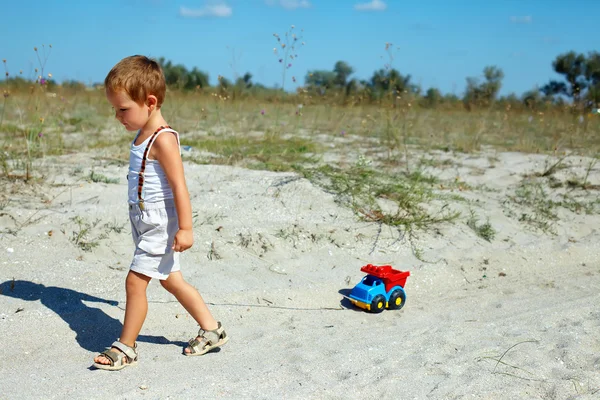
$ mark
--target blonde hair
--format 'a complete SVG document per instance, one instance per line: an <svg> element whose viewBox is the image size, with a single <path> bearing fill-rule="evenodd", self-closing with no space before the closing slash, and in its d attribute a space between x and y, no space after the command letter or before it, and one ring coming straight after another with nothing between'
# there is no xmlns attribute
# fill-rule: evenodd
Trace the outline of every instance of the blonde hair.
<svg viewBox="0 0 600 400"><path fill-rule="evenodd" d="M112 68L105 79L105 90L113 92L121 91L125 91L132 100L141 105L146 102L147 96L152 95L156 96L157 100L157 107L161 106L164 100L166 91L166 85L164 75L160 65L155 61L145 56L135 55L123 59Z"/></svg>

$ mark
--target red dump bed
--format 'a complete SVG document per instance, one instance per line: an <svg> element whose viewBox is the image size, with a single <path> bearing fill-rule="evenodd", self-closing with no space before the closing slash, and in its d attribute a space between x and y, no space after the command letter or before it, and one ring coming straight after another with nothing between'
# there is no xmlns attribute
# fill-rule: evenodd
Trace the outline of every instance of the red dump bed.
<svg viewBox="0 0 600 400"><path fill-rule="evenodd" d="M411 275L409 271L402 271L393 269L391 265L376 266L371 264L369 264L362 267L361 271L373 276L377 277L383 280L387 293L395 286L400 286L404 288L407 278L407 277Z"/></svg>

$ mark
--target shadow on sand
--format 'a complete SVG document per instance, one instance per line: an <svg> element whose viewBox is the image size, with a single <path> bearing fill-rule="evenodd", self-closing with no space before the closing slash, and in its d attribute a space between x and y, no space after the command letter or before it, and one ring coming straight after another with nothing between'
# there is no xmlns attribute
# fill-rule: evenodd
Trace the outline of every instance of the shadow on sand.
<svg viewBox="0 0 600 400"><path fill-rule="evenodd" d="M363 312L363 310L353 305L351 301L347 298L350 294L352 289L350 288L343 288L337 292L343 296L340 302L340 306L346 309L352 310L358 312Z"/></svg>
<svg viewBox="0 0 600 400"><path fill-rule="evenodd" d="M97 308L87 306L83 301L103 303L115 306L119 305L117 301L104 299L69 289L51 286L20 280L8 281L0 284L0 295L30 301L39 301L63 319L76 334L77 343L83 348L91 352L100 352L106 349L113 341L117 339L121 331L122 323L118 320L108 315L103 311ZM180 341L171 341L162 336L139 335L138 341L143 342L161 344L172 344L183 348L187 343Z"/></svg>

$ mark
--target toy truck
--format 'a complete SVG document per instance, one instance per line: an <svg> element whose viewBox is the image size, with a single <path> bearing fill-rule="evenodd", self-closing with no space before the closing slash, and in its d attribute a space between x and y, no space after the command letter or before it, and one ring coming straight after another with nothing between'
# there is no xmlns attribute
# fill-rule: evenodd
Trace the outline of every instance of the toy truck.
<svg viewBox="0 0 600 400"><path fill-rule="evenodd" d="M392 309L400 309L404 306L406 299L406 294L404 288L407 278L411 273L408 271L401 271L393 269L391 265L376 266L371 264L367 264L360 269L367 274L352 290L349 296L349 300L355 305L374 313L381 313L385 308Z"/></svg>

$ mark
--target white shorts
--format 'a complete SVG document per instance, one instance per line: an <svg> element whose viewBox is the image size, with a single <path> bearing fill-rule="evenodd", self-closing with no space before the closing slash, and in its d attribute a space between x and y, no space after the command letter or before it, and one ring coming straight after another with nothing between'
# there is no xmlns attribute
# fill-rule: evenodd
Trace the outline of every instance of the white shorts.
<svg viewBox="0 0 600 400"><path fill-rule="evenodd" d="M162 202L150 203L144 203L144 211L136 204L129 204L129 214L133 239L136 246L130 270L157 279L164 280L168 278L169 274L180 270L179 253L174 251L172 247L174 238L179 228L177 212L173 200L166 200Z"/></svg>

